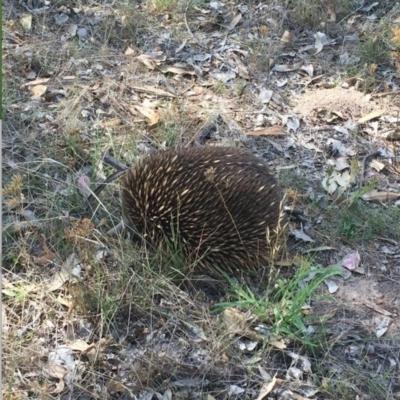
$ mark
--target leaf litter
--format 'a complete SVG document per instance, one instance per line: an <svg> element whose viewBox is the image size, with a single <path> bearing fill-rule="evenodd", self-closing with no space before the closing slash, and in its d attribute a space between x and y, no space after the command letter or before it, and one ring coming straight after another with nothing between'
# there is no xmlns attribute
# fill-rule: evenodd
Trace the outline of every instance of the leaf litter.
<svg viewBox="0 0 400 400"><path fill-rule="evenodd" d="M37 354L47 359L48 372L37 371L28 350L20 350L14 391L24 392L29 374L40 376L28 389L35 392L49 376L51 394L71 393L78 398L81 388L117 399L115 393L145 393L142 397L170 398L185 393L195 397L210 391L209 398L223 392L239 398L301 398L324 394L314 388L315 360L279 338L268 343L276 350L260 351L261 332L248 327L249 316L236 309L224 312L225 324L222 333L232 338L250 336L238 342L242 358L227 350L206 302L200 306L208 311L202 314L185 291L155 293L151 314L131 303L131 314L112 313L114 328L107 337L100 328L99 309L85 296L83 302L92 312L79 314L73 291L82 280L90 286L102 272L117 268L116 250L101 233L103 218L94 229L79 229L71 202L76 190L82 198L88 195L90 186L105 178L101 167L85 170L97 145L103 150L110 147L129 163L134 160L128 148L134 140L140 152L166 147L167 139L158 139L154 133L172 123L167 116L174 107L179 135L176 141L191 142L201 132L208 142L231 144L245 143L263 156L273 171L294 172L290 185L295 202L309 212L309 225L297 220L290 232L299 252L317 249L317 261L326 266L345 260L347 279L326 280L327 290L341 304L312 302L311 314L328 320L329 336L337 345L324 367L335 373L342 367L336 360L344 353L354 363L363 363L362 350L370 352L370 368L383 369L379 360L388 360L390 351L380 350L376 341L376 358L363 343L371 331L378 337L397 337L400 327L393 315L398 315L396 276L398 268L398 242L387 232L370 246L362 242L352 247L323 223L330 217L325 204L338 205L333 220L343 206L341 195L356 196L361 158L379 146L385 149L379 159L365 165L367 181L374 176L374 188L360 195L361 201L383 203L381 213L393 207L398 194L398 147L386 144L383 128L396 133L398 120L396 105L382 97L365 96L354 79L343 79L335 90L336 66L330 57L337 50L341 66L356 63L349 34L341 39L315 29L300 35L297 29L286 27L274 9L284 10L280 4L231 4L216 1L179 11L151 11L144 2L129 6L140 18L133 23L134 29L121 41L112 29L114 25L122 35L130 15L118 2L102 7L90 2L80 9L56 4L49 8L18 9L20 28L13 25L14 11L10 11L4 27L4 80L14 78L18 96L8 103L4 137L15 136L6 152L9 170L23 172L43 183L40 192L30 182L22 197L9 195L6 199L13 213L26 220L15 241L20 247L21 266L7 251L6 279L11 283L3 288L7 335L17 332ZM70 203L61 205L57 217L64 229L55 235L47 230L47 213L62 197ZM357 29L368 23L365 14L375 12L373 8L359 10L354 22ZM330 22L338 21L335 8L329 1L322 2ZM387 69L385 83L388 90L395 89L394 71ZM35 159L44 160L52 150L59 167L45 163L35 164ZM100 52L103 26L110 27L110 39ZM100 293L105 297L118 276L112 274ZM72 242L74 251L59 250L59 239ZM64 129L75 139L69 148L60 136ZM26 333L42 333L32 348ZM256 361L257 374L250 378L247 365ZM47 249L38 239L38 229L46 235ZM6 357L12 357L12 341L6 343ZM104 257L92 259L105 245ZM69 328L68 341L62 328L67 324ZM341 337L358 345L341 344ZM67 46L77 49L72 59ZM355 274L361 267L365 270L362 277ZM319 207L316 211L307 206L311 202ZM391 275L379 275L378 271L390 271ZM123 306L125 290L118 299ZM302 180L306 181L302 188L295 186ZM27 281L19 284L19 273ZM117 192L110 186L111 198ZM349 223L348 232L355 228Z"/></svg>

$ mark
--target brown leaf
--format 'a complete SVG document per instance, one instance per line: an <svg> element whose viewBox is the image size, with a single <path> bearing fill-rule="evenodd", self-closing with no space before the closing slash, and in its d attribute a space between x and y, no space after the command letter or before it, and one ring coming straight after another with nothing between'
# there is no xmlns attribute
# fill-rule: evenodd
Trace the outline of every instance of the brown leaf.
<svg viewBox="0 0 400 400"><path fill-rule="evenodd" d="M53 394L57 394L61 393L64 389L65 388L65 384L63 379L59 379L58 383L56 385L55 389L50 392Z"/></svg>
<svg viewBox="0 0 400 400"><path fill-rule="evenodd" d="M230 23L228 27L228 29L229 31L234 29L237 24L242 18L242 14L240 13L237 15L236 15Z"/></svg>
<svg viewBox="0 0 400 400"><path fill-rule="evenodd" d="M31 30L32 24L32 15L27 13L26 13L21 16L19 21L22 27L25 32L29 32Z"/></svg>
<svg viewBox="0 0 400 400"><path fill-rule="evenodd" d="M238 67L238 73L242 78L247 80L250 78L248 70L246 66L242 61L238 55L232 52L233 53L231 53Z"/></svg>
<svg viewBox="0 0 400 400"><path fill-rule="evenodd" d="M274 376L270 382L266 383L264 383L260 389L259 395L258 395L256 400L261 400L265 398L272 390L275 386L277 382L276 376Z"/></svg>
<svg viewBox="0 0 400 400"><path fill-rule="evenodd" d="M173 66L163 66L158 69L164 73L168 72L172 73L186 75L184 74L192 75L196 75L196 73L195 69L191 67Z"/></svg>
<svg viewBox="0 0 400 400"><path fill-rule="evenodd" d="M100 125L102 127L114 127L120 125L121 125L122 121L120 119L116 118L109 120L100 122L99 126Z"/></svg>
<svg viewBox="0 0 400 400"><path fill-rule="evenodd" d="M36 85L30 89L33 95L32 94L32 99L39 99L47 90L47 86L43 85Z"/></svg>
<svg viewBox="0 0 400 400"><path fill-rule="evenodd" d="M358 123L364 123L373 119L377 118L381 116L385 113L385 111L380 109L376 109L378 110L373 110L373 111L365 115L358 120Z"/></svg>
<svg viewBox="0 0 400 400"><path fill-rule="evenodd" d="M387 191L381 191L373 190L361 196L362 199L368 201L386 201L395 199L399 197L400 197L400 193L391 192Z"/></svg>
<svg viewBox="0 0 400 400"><path fill-rule="evenodd" d="M56 254L55 254L48 250L43 256L39 257L34 257L33 259L36 265L37 264L42 265L42 266L45 265L51 261L55 258L56 258Z"/></svg>
<svg viewBox="0 0 400 400"><path fill-rule="evenodd" d="M77 186L79 191L82 195L82 196L86 198L90 196L92 192L90 189L90 185L91 183L90 179L87 175L83 174L81 175L80 175L77 181Z"/></svg>
<svg viewBox="0 0 400 400"><path fill-rule="evenodd" d="M246 132L245 135L260 136L264 135L271 136L281 136L286 135L286 133L281 126L269 126L271 127L266 127L258 130L250 131Z"/></svg>
<svg viewBox="0 0 400 400"><path fill-rule="evenodd" d="M287 30L286 29L282 36L280 40L285 43L293 43L295 39L295 38L294 34Z"/></svg>
<svg viewBox="0 0 400 400"><path fill-rule="evenodd" d="M130 47L128 47L125 52L124 54L127 55L131 55L135 53L135 51Z"/></svg>
<svg viewBox="0 0 400 400"><path fill-rule="evenodd" d="M158 122L160 118L160 114L158 112L147 107L140 106L136 105L134 108L143 115L148 118L150 122L152 125Z"/></svg>
<svg viewBox="0 0 400 400"><path fill-rule="evenodd" d="M33 81L30 81L21 85L21 89L23 87L36 85L48 82L51 79L49 78L40 78ZM71 78L76 79L76 77L74 76ZM65 77L62 79L66 79L69 77Z"/></svg>
<svg viewBox="0 0 400 400"><path fill-rule="evenodd" d="M330 0L320 0L326 11L330 17L329 21L331 22L335 22L336 21L336 17L335 6Z"/></svg>
<svg viewBox="0 0 400 400"><path fill-rule="evenodd" d="M279 72L289 72L297 70L303 65L303 61L299 61L299 62L291 64L287 64L275 65L273 68L274 71Z"/></svg>
<svg viewBox="0 0 400 400"><path fill-rule="evenodd" d="M77 339L77 340L70 342L68 342L68 346L74 351L86 352L95 346L93 344L91 345L87 344L83 339Z"/></svg>
<svg viewBox="0 0 400 400"><path fill-rule="evenodd" d="M164 90L149 86L130 86L130 88L138 92L144 93L151 94L161 97L176 97L175 95L171 93Z"/></svg>

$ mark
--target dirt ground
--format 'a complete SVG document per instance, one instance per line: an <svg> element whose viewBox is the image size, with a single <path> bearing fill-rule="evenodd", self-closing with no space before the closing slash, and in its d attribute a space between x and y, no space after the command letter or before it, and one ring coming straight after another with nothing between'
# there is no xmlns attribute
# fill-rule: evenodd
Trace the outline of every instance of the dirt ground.
<svg viewBox="0 0 400 400"><path fill-rule="evenodd" d="M2 204L3 209L2 322L2 392L4 399L355 399L400 399L400 90L400 7L394 2L293 1L241 2L155 0L99 2L88 1L3 1L3 59ZM291 215L285 247L274 262L281 269L270 293L254 275L238 284L196 275L177 280L167 274L176 267L170 259L151 255L131 241L108 232L122 220L118 179L108 184L87 210L83 207L90 192L115 171L105 155L129 166L149 151L192 145L245 146L263 159L278 180ZM319 273L333 266L342 272L325 278L313 293L305 289Z"/></svg>

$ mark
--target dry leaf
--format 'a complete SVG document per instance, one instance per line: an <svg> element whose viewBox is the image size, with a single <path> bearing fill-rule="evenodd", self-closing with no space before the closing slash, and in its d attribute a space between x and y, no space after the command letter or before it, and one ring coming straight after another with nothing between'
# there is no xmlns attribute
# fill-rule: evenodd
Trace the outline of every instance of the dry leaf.
<svg viewBox="0 0 400 400"><path fill-rule="evenodd" d="M93 343L92 345L87 344L83 339L77 339L77 340L70 342L68 342L68 346L74 351L86 352L87 351L93 347L94 347Z"/></svg>
<svg viewBox="0 0 400 400"><path fill-rule="evenodd" d="M353 178L351 175L349 170L346 170L342 173L335 171L334 172L334 178L335 180L340 186L345 188L349 186L349 185L353 179Z"/></svg>
<svg viewBox="0 0 400 400"><path fill-rule="evenodd" d="M292 232L294 236L298 239L300 239L306 242L314 242L314 240L302 230L301 229L297 229Z"/></svg>
<svg viewBox="0 0 400 400"><path fill-rule="evenodd" d="M285 43L293 43L295 39L295 38L294 34L287 30L285 30L280 40Z"/></svg>
<svg viewBox="0 0 400 400"><path fill-rule="evenodd" d="M33 95L32 94L32 99L39 99L47 90L47 86L43 85L36 85L30 89Z"/></svg>
<svg viewBox="0 0 400 400"><path fill-rule="evenodd" d="M149 119L149 120L152 125L158 122L160 118L160 114L158 112L147 107L139 106L137 105L133 107L141 114Z"/></svg>
<svg viewBox="0 0 400 400"><path fill-rule="evenodd" d="M377 171L379 172L383 170L385 168L385 164L382 163L377 160L376 161L375 159L371 161L371 168L373 168Z"/></svg>
<svg viewBox="0 0 400 400"><path fill-rule="evenodd" d="M51 363L49 366L49 375L54 378L63 379L64 376L67 371L67 368L62 365L54 363Z"/></svg>
<svg viewBox="0 0 400 400"><path fill-rule="evenodd" d="M383 309L375 304L368 300L365 300L365 304L368 308L372 309L381 314L385 316L392 316L393 314L388 311Z"/></svg>
<svg viewBox="0 0 400 400"><path fill-rule="evenodd" d="M303 61L299 61L299 62L291 64L287 64L275 65L273 68L274 71L279 72L289 72L298 70L303 65Z"/></svg>
<svg viewBox="0 0 400 400"><path fill-rule="evenodd" d="M21 89L23 87L36 85L48 82L51 79L49 78L40 78L33 81L28 82L21 85ZM74 76L70 78L76 79L76 77ZM62 79L66 79L69 77L65 77Z"/></svg>
<svg viewBox="0 0 400 400"><path fill-rule="evenodd" d="M41 266L45 265L50 262L55 258L56 258L56 254L52 253L49 249L43 256L39 257L33 257L34 263L36 264L43 265Z"/></svg>
<svg viewBox="0 0 400 400"><path fill-rule="evenodd" d="M334 22L336 21L336 17L335 6L330 0L320 0L326 11L330 17L329 20L330 22Z"/></svg>
<svg viewBox="0 0 400 400"><path fill-rule="evenodd" d="M250 131L246 132L245 135L262 136L262 135L273 136L281 136L286 134L283 127L279 126L269 126L271 127L266 127L258 130Z"/></svg>
<svg viewBox="0 0 400 400"><path fill-rule="evenodd" d="M64 380L63 379L59 379L58 383L56 385L55 389L50 392L50 393L54 394L58 394L62 392L64 390L65 386Z"/></svg>
<svg viewBox="0 0 400 400"><path fill-rule="evenodd" d="M74 304L74 301L70 299L68 299L60 295L57 298L57 302L63 306L69 309L71 309Z"/></svg>
<svg viewBox="0 0 400 400"><path fill-rule="evenodd" d="M272 340L267 342L269 343L268 344L278 349L283 350L287 348L286 344L282 341Z"/></svg>
<svg viewBox="0 0 400 400"><path fill-rule="evenodd" d="M338 185L336 181L334 176L326 176L322 181L322 187L331 195L335 192L338 187Z"/></svg>
<svg viewBox="0 0 400 400"><path fill-rule="evenodd" d="M130 88L138 92L146 93L148 94L152 94L161 97L176 97L175 95L169 92L165 91L164 90L149 86L130 86Z"/></svg>
<svg viewBox="0 0 400 400"><path fill-rule="evenodd" d="M354 252L349 254L342 260L341 265L342 266L350 270L354 270L359 267L360 262L361 260L360 255L357 250Z"/></svg>
<svg viewBox="0 0 400 400"><path fill-rule="evenodd" d="M226 308L222 314L223 322L229 335L243 334L243 332L247 330L248 326L247 320L243 313L234 308Z"/></svg>
<svg viewBox="0 0 400 400"><path fill-rule="evenodd" d="M260 389L259 395L257 396L256 400L261 400L270 393L275 386L277 382L276 376L275 375L269 383L264 383Z"/></svg>
<svg viewBox="0 0 400 400"><path fill-rule="evenodd" d="M232 52L232 57L234 58L236 63L238 67L238 73L241 78L248 80L249 78L249 74L248 70L246 66L242 61L238 55Z"/></svg>
<svg viewBox="0 0 400 400"><path fill-rule="evenodd" d="M381 191L373 190L361 196L362 199L366 201L384 201L393 200L399 197L400 197L400 193L391 192L387 191Z"/></svg>
<svg viewBox="0 0 400 400"><path fill-rule="evenodd" d="M192 67L172 66L163 66L158 69L164 73L168 72L172 73L186 75L184 74L192 75L192 76L197 74L194 68Z"/></svg>
<svg viewBox="0 0 400 400"><path fill-rule="evenodd" d="M383 317L377 328L376 332L376 336L379 338L385 334L388 329L389 326L391 321L390 318L385 317L384 319Z"/></svg>
<svg viewBox="0 0 400 400"><path fill-rule="evenodd" d="M130 47L128 47L125 52L124 54L128 56L133 54L135 53L134 49L133 49Z"/></svg>
<svg viewBox="0 0 400 400"><path fill-rule="evenodd" d="M20 20L19 21L22 27L25 32L29 32L31 30L32 24L32 15L30 14L23 14L20 18Z"/></svg>
<svg viewBox="0 0 400 400"><path fill-rule="evenodd" d="M175 50L175 54L178 54L185 46L187 42L187 39L185 39L181 45Z"/></svg>
<svg viewBox="0 0 400 400"><path fill-rule="evenodd" d="M8 330L8 328L7 315L6 310L3 304L2 305L1 323L2 325L2 332L3 336Z"/></svg>
<svg viewBox="0 0 400 400"><path fill-rule="evenodd" d="M334 167L336 171L342 171L342 170L350 168L350 164L348 162L346 157L340 157L338 158L337 158L334 164Z"/></svg>
<svg viewBox="0 0 400 400"><path fill-rule="evenodd" d="M234 17L232 21L230 23L228 27L228 29L229 31L234 29L237 24L242 18L242 14L240 12L238 15Z"/></svg>
<svg viewBox="0 0 400 400"><path fill-rule="evenodd" d="M373 111L365 115L358 120L358 123L364 123L373 119L377 118L381 116L385 113L385 111L380 109L376 109L378 110L373 110Z"/></svg>
<svg viewBox="0 0 400 400"><path fill-rule="evenodd" d="M90 189L90 185L91 183L90 179L87 175L83 174L81 175L80 175L77 181L77 185L78 189L82 196L86 198L90 196L92 192Z"/></svg>
<svg viewBox="0 0 400 400"><path fill-rule="evenodd" d="M328 288L329 293L331 294L335 293L338 289L338 285L334 281L327 279L324 282L324 283Z"/></svg>
<svg viewBox="0 0 400 400"><path fill-rule="evenodd" d="M121 125L122 121L120 119L116 118L100 122L99 126L100 125L102 127L114 127L120 125Z"/></svg>

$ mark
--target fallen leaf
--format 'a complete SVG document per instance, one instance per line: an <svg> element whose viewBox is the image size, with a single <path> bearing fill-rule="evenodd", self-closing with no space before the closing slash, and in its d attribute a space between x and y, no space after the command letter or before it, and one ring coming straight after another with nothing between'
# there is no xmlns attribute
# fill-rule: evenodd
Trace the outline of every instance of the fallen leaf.
<svg viewBox="0 0 400 400"><path fill-rule="evenodd" d="M295 39L295 38L294 34L287 30L285 30L280 40L284 43L293 43Z"/></svg>
<svg viewBox="0 0 400 400"><path fill-rule="evenodd" d="M268 344L278 349L283 350L287 348L286 344L282 341L270 340L272 341L268 341Z"/></svg>
<svg viewBox="0 0 400 400"><path fill-rule="evenodd" d="M64 390L65 386L64 380L63 379L59 379L58 383L56 385L55 389L50 392L50 393L54 394L58 394L62 392Z"/></svg>
<svg viewBox="0 0 400 400"><path fill-rule="evenodd" d="M351 175L349 170L346 170L341 173L337 171L334 171L334 178L338 185L345 188L348 187L353 179L353 178Z"/></svg>
<svg viewBox="0 0 400 400"><path fill-rule="evenodd" d="M324 283L328 288L329 293L331 294L335 293L338 289L338 286L334 281L326 279L325 281L324 279Z"/></svg>
<svg viewBox="0 0 400 400"><path fill-rule="evenodd" d="M381 116L385 113L385 111L380 109L376 109L378 110L373 110L373 111L365 115L358 120L358 123L364 123L373 119L377 118Z"/></svg>
<svg viewBox="0 0 400 400"><path fill-rule="evenodd" d="M25 32L29 32L31 30L32 24L32 15L30 14L24 14L20 17L19 21L22 27Z"/></svg>
<svg viewBox="0 0 400 400"><path fill-rule="evenodd" d="M176 97L175 95L171 93L164 90L149 86L130 86L131 89L136 91L139 92L156 95L156 96L165 97Z"/></svg>
<svg viewBox="0 0 400 400"><path fill-rule="evenodd" d="M77 181L77 186L79 191L85 199L91 195L92 191L90 190L90 186L91 182L89 177L87 175L83 174L81 175L80 175Z"/></svg>
<svg viewBox="0 0 400 400"><path fill-rule="evenodd" d="M277 382L276 376L274 376L270 382L265 382L260 389L260 391L256 399L257 400L261 400L265 398L273 389L275 386Z"/></svg>
<svg viewBox="0 0 400 400"><path fill-rule="evenodd" d="M33 95L32 94L32 99L39 99L47 90L47 86L43 85L36 85L30 89Z"/></svg>
<svg viewBox="0 0 400 400"><path fill-rule="evenodd" d="M338 187L338 185L336 181L334 176L330 175L332 176L327 176L323 179L321 183L323 188L331 195L335 192Z"/></svg>
<svg viewBox="0 0 400 400"><path fill-rule="evenodd" d="M385 334L388 329L389 326L391 321L390 318L385 317L387 318L382 318L382 319L378 326L376 330L376 336L379 338Z"/></svg>
<svg viewBox="0 0 400 400"><path fill-rule="evenodd" d="M337 250L337 248L329 246L321 246L319 247L318 247L310 249L303 251L303 253L307 253L323 251L330 250Z"/></svg>
<svg viewBox="0 0 400 400"><path fill-rule="evenodd" d="M39 257L33 257L34 263L40 265L45 265L50 262L55 258L56 258L56 254L52 253L49 249L43 256Z"/></svg>
<svg viewBox="0 0 400 400"><path fill-rule="evenodd" d="M247 67L243 62L239 56L233 52L231 52L233 58L234 58L239 71L238 72L239 76L247 80L250 78L249 73Z"/></svg>
<svg viewBox="0 0 400 400"><path fill-rule="evenodd" d="M385 316L392 316L393 314L388 311L383 309L377 305L368 300L365 300L365 303L368 308L372 309L381 314Z"/></svg>
<svg viewBox="0 0 400 400"><path fill-rule="evenodd" d="M331 41L325 33L321 32L316 32L318 33L314 34L315 42L314 46L316 49L315 55L322 51L324 46L327 45L328 45L332 42Z"/></svg>
<svg viewBox="0 0 400 400"><path fill-rule="evenodd" d="M346 157L340 157L335 160L334 167L336 171L342 171L342 170L350 168L350 164L348 162Z"/></svg>
<svg viewBox="0 0 400 400"><path fill-rule="evenodd" d="M391 192L387 191L381 191L373 190L361 196L362 199L366 201L386 201L395 199L399 197L400 197L400 193Z"/></svg>
<svg viewBox="0 0 400 400"><path fill-rule="evenodd" d="M334 3L329 0L320 0L326 11L330 17L329 20L331 22L335 22L336 20L336 14L335 7Z"/></svg>
<svg viewBox="0 0 400 400"><path fill-rule="evenodd" d="M134 54L135 52L133 48L132 50L132 48L128 46L128 48L126 49L124 54L128 56Z"/></svg>
<svg viewBox="0 0 400 400"><path fill-rule="evenodd" d="M228 29L229 31L234 29L237 24L242 18L242 14L240 13L237 15L236 15L230 23L228 27Z"/></svg>
<svg viewBox="0 0 400 400"><path fill-rule="evenodd" d="M102 127L113 127L121 125L122 121L121 120L117 118L114 118L109 120L100 122L99 126L100 125Z"/></svg>
<svg viewBox="0 0 400 400"><path fill-rule="evenodd" d="M375 170L379 172L383 170L385 168L385 164L382 163L375 159L374 158L371 162L371 167L375 169Z"/></svg>
<svg viewBox="0 0 400 400"><path fill-rule="evenodd" d="M264 89L266 88L261 88L260 91L259 96L258 96L260 100L263 104L268 104L270 101L273 95L273 91L272 90Z"/></svg>
<svg viewBox="0 0 400 400"><path fill-rule="evenodd" d="M292 232L294 236L298 239L300 239L306 242L314 242L314 241L311 237L304 233L304 231L299 229L297 229Z"/></svg>
<svg viewBox="0 0 400 400"><path fill-rule="evenodd" d="M269 126L271 127L267 127L260 129L246 132L245 135L250 136L250 135L255 136L260 136L264 135L271 136L282 136L286 134L283 127L279 126Z"/></svg>
<svg viewBox="0 0 400 400"><path fill-rule="evenodd" d="M291 64L287 64L275 65L273 68L274 71L279 72L289 72L298 70L303 64L303 61L299 61L299 62Z"/></svg>
<svg viewBox="0 0 400 400"><path fill-rule="evenodd" d="M341 265L342 266L350 270L355 270L359 265L361 260L360 255L358 251L356 251L354 252L349 254L342 260Z"/></svg>
<svg viewBox="0 0 400 400"><path fill-rule="evenodd" d="M168 72L177 74L188 75L196 75L196 72L194 68L192 67L172 66L163 66L158 69L164 73Z"/></svg>
<svg viewBox="0 0 400 400"><path fill-rule="evenodd" d="M134 107L139 113L148 118L151 124L154 124L158 122L160 118L160 114L156 111L146 107L136 105Z"/></svg>
<svg viewBox="0 0 400 400"><path fill-rule="evenodd" d="M178 54L185 46L187 42L187 39L184 39L183 43L175 50L175 54Z"/></svg>
<svg viewBox="0 0 400 400"><path fill-rule="evenodd" d="M85 352L89 350L93 347L94 347L93 343L92 345L87 344L83 339L77 339L77 340L70 342L68 342L68 346L72 349L70 350L76 351Z"/></svg>

